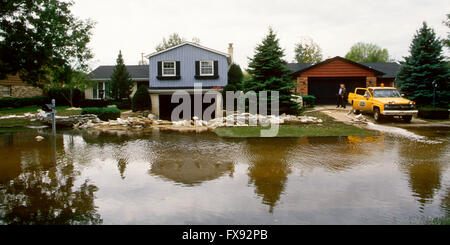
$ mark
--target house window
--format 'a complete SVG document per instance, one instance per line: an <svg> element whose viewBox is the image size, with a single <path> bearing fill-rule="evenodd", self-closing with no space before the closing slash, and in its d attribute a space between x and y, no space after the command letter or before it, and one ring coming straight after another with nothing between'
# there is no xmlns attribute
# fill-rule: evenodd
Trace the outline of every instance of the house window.
<svg viewBox="0 0 450 245"><path fill-rule="evenodd" d="M214 74L214 68L213 70L214 62L212 61L201 61L200 64L200 75L203 76L213 76Z"/></svg>
<svg viewBox="0 0 450 245"><path fill-rule="evenodd" d="M105 82L99 82L98 81L97 86L96 85L93 89L93 99L105 99L106 97L106 86ZM101 98L100 95L103 94L103 95Z"/></svg>
<svg viewBox="0 0 450 245"><path fill-rule="evenodd" d="M174 61L166 61L162 62L162 76L176 76L176 62Z"/></svg>
<svg viewBox="0 0 450 245"><path fill-rule="evenodd" d="M0 97L11 97L11 85L0 85Z"/></svg>

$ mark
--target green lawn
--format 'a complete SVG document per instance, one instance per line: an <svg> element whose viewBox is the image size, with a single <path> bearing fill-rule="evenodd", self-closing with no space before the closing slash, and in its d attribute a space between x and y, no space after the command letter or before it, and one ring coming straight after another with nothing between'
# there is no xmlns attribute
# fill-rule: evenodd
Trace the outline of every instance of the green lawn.
<svg viewBox="0 0 450 245"><path fill-rule="evenodd" d="M0 109L0 118L1 116L12 115L22 115L26 113L36 113L38 109L41 109L41 107L35 106L30 106L26 107L9 109ZM79 115L81 112L81 110L66 110L70 107L68 106L57 106L56 108L57 114L58 116L62 116Z"/></svg>
<svg viewBox="0 0 450 245"><path fill-rule="evenodd" d="M332 118L322 113L321 112L307 114L312 116L320 118L324 121L321 125L317 124L290 124L280 125L277 137L303 137L310 136L308 137L321 136L367 136L378 135L375 131L366 130L353 126L344 124L336 121ZM262 127L223 127L215 129L215 133L221 137L230 138L245 138L260 137Z"/></svg>
<svg viewBox="0 0 450 245"><path fill-rule="evenodd" d="M430 221L425 224L432 225L450 225L450 217L444 217L440 218L437 218Z"/></svg>
<svg viewBox="0 0 450 245"><path fill-rule="evenodd" d="M9 119L0 119L0 128L20 127L31 126L39 126L43 124L37 122L33 122L28 119L22 118L11 118ZM0 109L0 117L10 115L23 115L26 113L36 113L38 109L41 109L41 107L35 106L31 106L27 107L10 109ZM66 116L77 115L81 114L81 110L66 110L70 107L66 106L56 106L57 116Z"/></svg>

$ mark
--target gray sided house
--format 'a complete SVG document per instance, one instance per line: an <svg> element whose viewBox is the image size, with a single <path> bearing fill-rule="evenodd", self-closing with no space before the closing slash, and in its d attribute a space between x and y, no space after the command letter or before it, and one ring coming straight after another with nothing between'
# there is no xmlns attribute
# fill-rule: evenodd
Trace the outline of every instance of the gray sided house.
<svg viewBox="0 0 450 245"><path fill-rule="evenodd" d="M201 84L204 93L211 91L218 91L215 99L216 105L216 114L221 114L221 109L222 97L220 92L227 85L228 79L228 70L231 63L232 51L231 43L229 49L229 54L218 51L189 42L185 42L181 44L165 50L148 55L149 63L149 89L152 105L152 113L163 119L170 119L173 109L179 105L176 103L171 103L171 95L177 91L187 91L191 96L191 100L193 103L194 84ZM215 102L211 100L211 103L202 103L203 111ZM192 106L190 118L195 114ZM201 115L194 115L201 118Z"/></svg>
<svg viewBox="0 0 450 245"><path fill-rule="evenodd" d="M98 100L103 99L107 99L107 95L103 92L110 86L111 81L111 77L115 66L100 66L89 74L89 77L93 83L93 86L86 88L85 93L85 98L88 99ZM126 66L126 68L131 77L134 84L130 97L132 97L136 91L138 86L143 85L148 86L149 80L148 73L149 75L149 69L148 65L134 65L130 66ZM102 93L104 95L101 97Z"/></svg>

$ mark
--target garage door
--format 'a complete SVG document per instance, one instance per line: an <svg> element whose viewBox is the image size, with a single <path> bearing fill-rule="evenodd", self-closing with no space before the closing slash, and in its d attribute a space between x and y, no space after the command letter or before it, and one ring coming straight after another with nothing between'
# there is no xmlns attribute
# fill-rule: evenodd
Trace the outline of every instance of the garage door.
<svg viewBox="0 0 450 245"><path fill-rule="evenodd" d="M365 77L358 77L354 78L308 78L308 94L316 96L316 104L336 104L336 95L338 92L340 84L344 83L347 89L347 93L352 92L357 87L365 87L366 85Z"/></svg>
<svg viewBox="0 0 450 245"><path fill-rule="evenodd" d="M159 95L159 109L160 119L167 120L171 120L172 111L181 103L171 103L171 95ZM195 115L194 112L194 95L191 95L191 114L189 118L196 116L202 119L202 115ZM212 100L212 103L203 103L202 106L202 113L210 106L215 103L215 100ZM185 117L184 116L181 112L180 118L181 118ZM215 117L215 113L213 113L212 117L214 118ZM202 99L203 101L203 96Z"/></svg>

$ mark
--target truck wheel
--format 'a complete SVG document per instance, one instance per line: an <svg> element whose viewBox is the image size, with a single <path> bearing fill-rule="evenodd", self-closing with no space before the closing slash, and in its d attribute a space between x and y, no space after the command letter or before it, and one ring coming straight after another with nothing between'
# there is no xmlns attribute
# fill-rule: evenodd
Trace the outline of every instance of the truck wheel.
<svg viewBox="0 0 450 245"><path fill-rule="evenodd" d="M409 116L402 116L402 120L406 123L410 123L412 119L412 115L407 115Z"/></svg>
<svg viewBox="0 0 450 245"><path fill-rule="evenodd" d="M374 118L376 122L381 122L382 120L383 119L381 114L379 108L374 108Z"/></svg>

